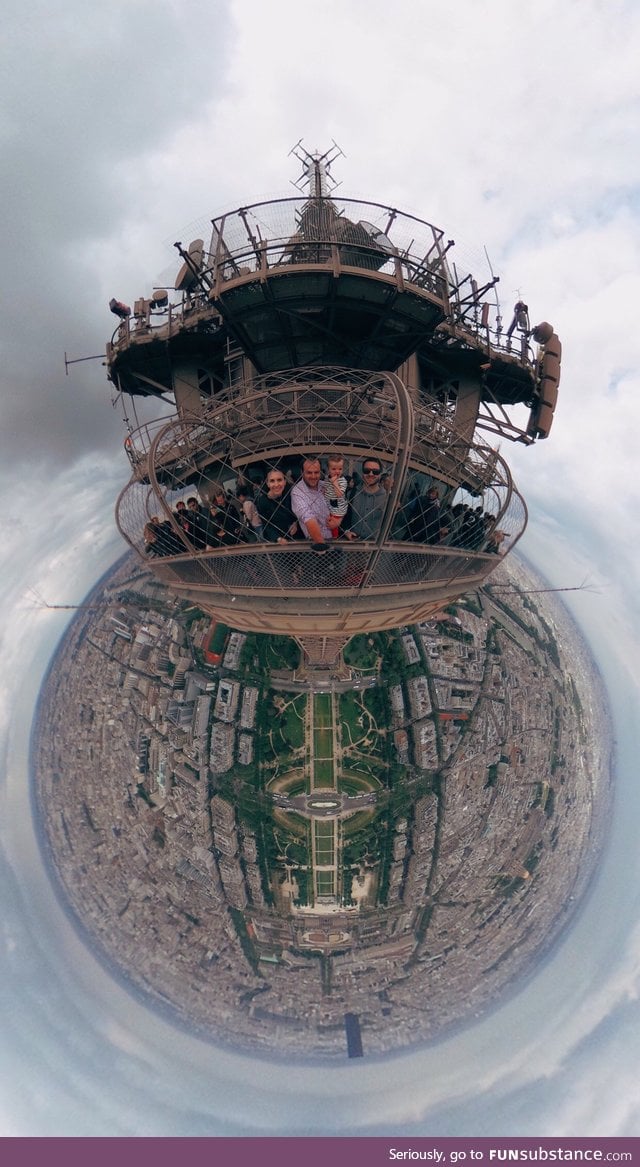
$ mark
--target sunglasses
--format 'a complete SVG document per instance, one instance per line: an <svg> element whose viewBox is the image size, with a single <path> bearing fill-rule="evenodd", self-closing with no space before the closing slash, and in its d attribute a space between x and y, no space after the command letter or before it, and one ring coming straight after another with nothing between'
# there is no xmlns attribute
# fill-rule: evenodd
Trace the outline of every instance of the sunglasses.
<svg viewBox="0 0 640 1167"><path fill-rule="evenodd" d="M381 470L376 468L363 468L363 474L369 475L373 475L377 476L381 474Z"/></svg>

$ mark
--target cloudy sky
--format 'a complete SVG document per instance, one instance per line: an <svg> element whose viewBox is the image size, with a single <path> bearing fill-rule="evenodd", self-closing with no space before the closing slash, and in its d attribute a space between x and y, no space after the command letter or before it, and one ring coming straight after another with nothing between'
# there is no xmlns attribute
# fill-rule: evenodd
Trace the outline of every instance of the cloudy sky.
<svg viewBox="0 0 640 1167"><path fill-rule="evenodd" d="M0 1134L309 1134L318 1130L318 1100L332 1127L322 1133L640 1135L640 1111L634 1081L640 1043L640 929L636 726L639 722L640 532L635 420L640 421L639 236L640 8L629 0L539 0L534 6L501 0L395 0L110 0L110 4L35 0L6 6L0 42L3 294L1 315L2 669L0 675L2 984ZM549 442L505 450L532 516L523 550L559 587L590 582L567 599L596 651L611 692L620 754L618 794L609 849L595 894L562 948L525 990L492 1018L431 1051L394 1061L393 1086L375 1065L296 1073L296 1095L289 1093L287 1069L265 1067L187 1039L129 1000L84 950L53 901L32 839L26 795L26 746L37 685L67 616L32 604L32 587L52 603L76 603L121 549L112 521L113 502L127 475L122 443L125 433L99 359L64 368L64 353L73 359L102 353L115 323L106 306L112 295L130 302L175 270L173 240L192 238L189 228L228 208L291 192L298 165L287 154L300 137L311 150L337 141L347 155L333 168L343 194L386 202L430 220L456 240L456 257L477 271L486 246L499 280L504 317L522 296L535 319L551 320L565 346L560 402Z"/></svg>

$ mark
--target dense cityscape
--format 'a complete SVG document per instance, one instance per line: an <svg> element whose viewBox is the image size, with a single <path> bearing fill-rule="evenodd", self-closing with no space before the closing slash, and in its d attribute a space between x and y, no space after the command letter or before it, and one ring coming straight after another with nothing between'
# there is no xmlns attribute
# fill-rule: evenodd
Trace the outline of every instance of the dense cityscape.
<svg viewBox="0 0 640 1167"><path fill-rule="evenodd" d="M500 568L489 583L422 623L351 639L337 665L307 669L294 639L234 631L169 592L127 556L87 599L62 640L43 686L32 743L35 803L45 849L63 900L107 964L166 1013L203 1037L267 1055L305 1058L344 1057L350 1026L368 1056L431 1040L487 1011L531 971L569 923L588 885L603 839L609 803L611 741L601 683L577 629L521 562Z"/></svg>

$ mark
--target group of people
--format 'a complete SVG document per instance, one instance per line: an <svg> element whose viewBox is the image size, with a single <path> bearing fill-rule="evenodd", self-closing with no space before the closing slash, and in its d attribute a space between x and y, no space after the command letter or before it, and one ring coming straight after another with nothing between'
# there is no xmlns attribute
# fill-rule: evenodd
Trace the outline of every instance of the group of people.
<svg viewBox="0 0 640 1167"><path fill-rule="evenodd" d="M173 515L175 525L169 520L162 521L156 515L145 525L144 532L145 549L149 555L160 556L183 554L190 544L197 552L238 543L245 540L244 516L220 483L213 483L212 502L206 507L194 496L177 502ZM186 537L187 544L175 528L180 528Z"/></svg>
<svg viewBox="0 0 640 1167"><path fill-rule="evenodd" d="M323 550L335 540L373 540L379 535L393 479L376 455L363 458L361 476L346 477L342 455L329 454L324 475L319 457L308 456L302 462L300 479L293 481L281 468L269 468L262 486L257 492L249 482L238 482L234 496L219 482L209 485L211 502L206 506L194 495L176 503L172 522L155 516L144 527L145 550L151 555L169 556L185 553L190 547L197 551L212 550L245 542L287 543L296 540L308 540L316 550ZM433 483L425 493L415 493L398 511L390 530L390 538L497 552L505 535L495 529L495 520L479 507L472 509L464 503L449 507L440 500L438 488Z"/></svg>
<svg viewBox="0 0 640 1167"><path fill-rule="evenodd" d="M484 511L482 505L474 507L462 502L450 506L441 501L437 487L431 486L425 494L416 494L402 509L392 531L392 537L426 544L444 544L451 547L499 554L502 542L508 537L505 532L497 529L496 517Z"/></svg>

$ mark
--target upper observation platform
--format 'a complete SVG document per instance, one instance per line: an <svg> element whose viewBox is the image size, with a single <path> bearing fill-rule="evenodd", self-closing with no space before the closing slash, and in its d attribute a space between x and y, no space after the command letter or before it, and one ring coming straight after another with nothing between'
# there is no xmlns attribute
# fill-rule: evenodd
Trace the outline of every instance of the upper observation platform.
<svg viewBox="0 0 640 1167"><path fill-rule="evenodd" d="M527 442L548 434L556 401L560 358L559 343L550 325L529 326L527 305L518 302L508 329L503 329L494 289L498 279L478 283L471 274L460 272L452 258L453 241L431 223L382 204L338 197L328 192L327 167L320 156L309 155L306 169L307 195L247 205L212 220L210 238L175 244L183 261L173 285L134 302L133 312L115 300L111 305L121 321L107 349L108 374L119 390L135 396L174 396L180 412L193 412L197 398L212 397L229 385L240 360L242 377L324 364L373 371L398 371L417 390L454 399L461 386L475 385L475 416L483 412L486 429ZM527 420L515 422L507 411L520 404L530 410Z"/></svg>

